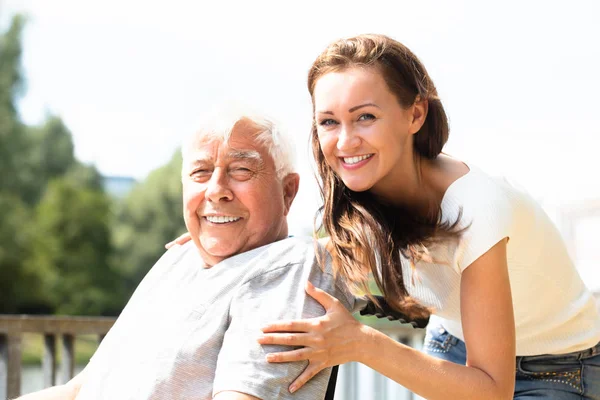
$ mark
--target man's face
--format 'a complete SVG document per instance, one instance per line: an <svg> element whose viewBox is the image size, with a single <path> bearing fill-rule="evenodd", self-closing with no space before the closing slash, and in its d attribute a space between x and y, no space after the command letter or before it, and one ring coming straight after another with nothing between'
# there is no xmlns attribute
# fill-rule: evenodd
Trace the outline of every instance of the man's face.
<svg viewBox="0 0 600 400"><path fill-rule="evenodd" d="M274 162L265 146L255 140L257 129L251 122L243 120L235 125L228 144L219 139L208 139L199 143L184 161L183 176L183 199L185 223L207 266L211 266L229 257L282 239L287 236L287 226L286 217L298 188L299 178L297 174L290 174L282 179L277 178Z"/></svg>

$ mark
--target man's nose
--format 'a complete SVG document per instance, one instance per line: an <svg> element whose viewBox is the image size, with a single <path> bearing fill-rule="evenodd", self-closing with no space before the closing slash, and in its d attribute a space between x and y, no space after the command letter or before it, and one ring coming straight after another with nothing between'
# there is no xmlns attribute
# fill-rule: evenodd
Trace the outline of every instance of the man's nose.
<svg viewBox="0 0 600 400"><path fill-rule="evenodd" d="M222 171L215 170L211 176L210 180L208 182L205 194L205 196L210 202L231 201L233 198L233 194L229 187L229 181L226 173Z"/></svg>
<svg viewBox="0 0 600 400"><path fill-rule="evenodd" d="M339 133L337 143L337 149L341 151L348 151L354 149L360 145L360 137L354 133L351 127L342 126Z"/></svg>

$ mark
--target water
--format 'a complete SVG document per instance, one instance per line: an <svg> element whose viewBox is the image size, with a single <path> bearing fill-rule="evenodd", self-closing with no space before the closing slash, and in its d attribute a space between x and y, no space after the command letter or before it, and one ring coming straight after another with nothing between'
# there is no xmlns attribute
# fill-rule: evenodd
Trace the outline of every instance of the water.
<svg viewBox="0 0 600 400"><path fill-rule="evenodd" d="M35 365L31 366L22 366L21 385L21 395L29 393L43 389L43 372L41 366ZM75 374L76 374L82 371L85 365L76 365L75 368ZM60 371L57 371L57 377L61 383L61 376Z"/></svg>

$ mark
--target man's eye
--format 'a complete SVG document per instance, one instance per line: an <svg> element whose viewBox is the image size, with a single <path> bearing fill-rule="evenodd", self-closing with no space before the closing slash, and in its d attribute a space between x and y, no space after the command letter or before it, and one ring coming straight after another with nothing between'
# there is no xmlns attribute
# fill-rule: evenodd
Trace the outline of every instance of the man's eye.
<svg viewBox="0 0 600 400"><path fill-rule="evenodd" d="M210 170L206 169L198 169L196 170L195 170L189 175L193 178L200 178L210 176L211 172Z"/></svg>
<svg viewBox="0 0 600 400"><path fill-rule="evenodd" d="M335 120L331 119L324 119L319 122L319 125L326 127L331 126L337 124L337 123Z"/></svg>
<svg viewBox="0 0 600 400"><path fill-rule="evenodd" d="M231 170L229 174L233 179L243 181L250 179L254 175L253 171L247 168L240 167L242 168L236 168Z"/></svg>
<svg viewBox="0 0 600 400"><path fill-rule="evenodd" d="M235 168L230 171L230 174L233 174L237 176L247 176L252 175L253 171L251 169L243 167L237 167L239 168Z"/></svg>
<svg viewBox="0 0 600 400"><path fill-rule="evenodd" d="M358 120L361 121L373 120L377 118L372 114L367 113L359 116Z"/></svg>

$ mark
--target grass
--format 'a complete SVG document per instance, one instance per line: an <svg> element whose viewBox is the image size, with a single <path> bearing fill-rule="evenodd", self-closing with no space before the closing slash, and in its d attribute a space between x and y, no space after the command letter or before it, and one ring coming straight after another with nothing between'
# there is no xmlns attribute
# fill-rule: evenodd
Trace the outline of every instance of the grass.
<svg viewBox="0 0 600 400"><path fill-rule="evenodd" d="M39 334L27 333L22 336L22 365L41 365L43 354L43 335ZM98 339L97 335L77 335L74 346L75 350L75 365L84 365L88 363L90 358L96 350L98 345ZM62 351L60 340L60 336L57 335L56 346L57 365L61 365Z"/></svg>

